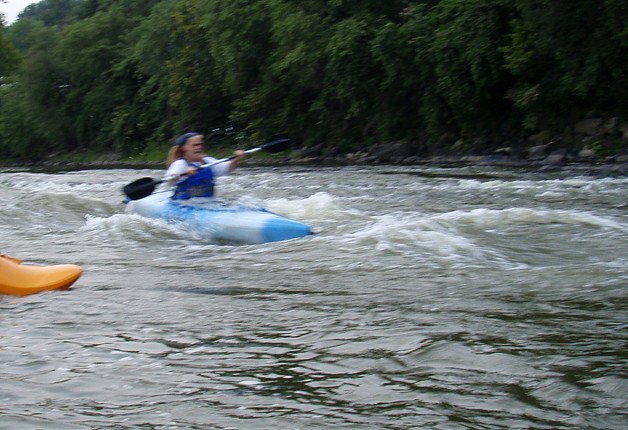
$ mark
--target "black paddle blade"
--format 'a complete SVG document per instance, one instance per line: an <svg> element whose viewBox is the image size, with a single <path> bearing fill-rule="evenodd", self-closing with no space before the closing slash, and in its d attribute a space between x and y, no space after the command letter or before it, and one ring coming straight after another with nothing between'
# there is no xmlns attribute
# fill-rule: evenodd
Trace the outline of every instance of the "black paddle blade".
<svg viewBox="0 0 628 430"><path fill-rule="evenodd" d="M123 191L126 196L131 200L136 200L141 199L148 196L154 192L156 186L163 181L156 181L149 177L145 177L137 180L128 184L123 187Z"/></svg>
<svg viewBox="0 0 628 430"><path fill-rule="evenodd" d="M281 135L276 135L269 138L264 144L260 145L261 149L271 153L278 153L283 151L287 149L291 144L291 140L288 136L284 134L279 134Z"/></svg>

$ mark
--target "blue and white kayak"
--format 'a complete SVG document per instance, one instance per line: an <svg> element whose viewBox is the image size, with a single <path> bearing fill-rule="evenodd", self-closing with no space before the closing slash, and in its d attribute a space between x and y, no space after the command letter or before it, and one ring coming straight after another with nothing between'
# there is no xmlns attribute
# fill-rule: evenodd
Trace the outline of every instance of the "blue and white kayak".
<svg viewBox="0 0 628 430"><path fill-rule="evenodd" d="M158 192L138 200L130 201L127 206L129 212L156 219L161 219L171 223L181 223L203 236L215 241L232 243L255 244L281 241L303 237L313 234L311 227L303 223L279 215L262 208L235 205L231 205L211 199L171 200L172 192Z"/></svg>

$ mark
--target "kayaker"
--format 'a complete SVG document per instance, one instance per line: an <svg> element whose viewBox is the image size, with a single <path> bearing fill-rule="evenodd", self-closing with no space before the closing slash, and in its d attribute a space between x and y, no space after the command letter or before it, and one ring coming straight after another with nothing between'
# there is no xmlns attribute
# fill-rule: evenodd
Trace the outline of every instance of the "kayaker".
<svg viewBox="0 0 628 430"><path fill-rule="evenodd" d="M194 197L212 197L214 193L214 178L231 173L237 166L240 160L245 157L245 152L241 150L234 151L235 159L201 168L202 165L215 163L218 159L204 155L204 136L196 132L191 132L179 136L168 154L167 163L168 168L163 179L169 186L177 186L172 198L176 200L184 200Z"/></svg>

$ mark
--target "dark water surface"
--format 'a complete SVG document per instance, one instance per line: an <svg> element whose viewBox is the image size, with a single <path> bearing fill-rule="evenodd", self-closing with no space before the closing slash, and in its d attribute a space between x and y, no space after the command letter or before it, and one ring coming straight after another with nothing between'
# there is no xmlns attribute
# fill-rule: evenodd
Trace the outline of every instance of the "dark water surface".
<svg viewBox="0 0 628 430"><path fill-rule="evenodd" d="M76 263L85 271L71 290L22 297L0 296L0 417L1 429L119 429L123 428L196 429L399 429L422 428L445 429L628 429L628 180L563 173L417 166L356 168L243 168L220 183L221 198L258 204L313 226L320 233L310 238L262 245L234 246L216 244L179 227L125 213L120 186L143 176L159 177L159 170L95 170L50 174L15 171L0 172L0 251L37 264Z"/></svg>

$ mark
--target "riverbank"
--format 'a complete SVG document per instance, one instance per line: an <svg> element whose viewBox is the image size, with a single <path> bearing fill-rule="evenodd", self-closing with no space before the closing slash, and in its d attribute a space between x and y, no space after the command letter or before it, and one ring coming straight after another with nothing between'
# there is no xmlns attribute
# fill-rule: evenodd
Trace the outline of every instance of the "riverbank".
<svg viewBox="0 0 628 430"><path fill-rule="evenodd" d="M300 155L301 161L309 163L364 164L431 164L485 166L523 167L549 169L575 168L605 173L612 175L628 175L628 122L620 122L616 117L610 118L599 116L594 116L577 122L560 132L548 130L539 131L525 135L485 137L463 137L449 133L436 137L425 135L416 139L382 143L362 148L353 152L339 153L334 145L323 144L304 150Z"/></svg>
<svg viewBox="0 0 628 430"><path fill-rule="evenodd" d="M588 171L611 175L628 175L628 154L623 154L608 156L598 156L589 152L584 152L580 154L564 149L551 150L550 146L531 148L524 154L512 154L508 149L501 149L479 153L453 153L415 154L406 142L398 142L355 153L339 154L320 152L306 151L298 157L286 160L298 164L341 165L379 165L383 164L402 165L447 165L488 166L522 168L555 169L566 169Z"/></svg>
<svg viewBox="0 0 628 430"><path fill-rule="evenodd" d="M620 155L604 157L589 156L585 157L574 156L567 152L551 152L547 154L537 154L533 157L525 158L501 153L471 154L407 155L401 147L393 145L385 151L379 151L375 148L367 151L343 154L314 153L310 150L298 150L285 155L263 158L250 156L241 163L241 167L283 166L287 165L308 166L341 166L416 165L461 166L526 168L544 170L564 170L606 176L628 176L628 155ZM21 164L0 162L0 168L9 169L22 169L46 171L82 170L116 168L139 169L165 169L163 160L123 159L113 156L107 156L88 160L79 161L57 160L53 159L41 162Z"/></svg>
<svg viewBox="0 0 628 430"><path fill-rule="evenodd" d="M299 147L295 144L294 149L278 154L270 154L263 151L248 157L242 162L243 166L321 165L327 166L366 165L443 165L490 166L541 169L566 169L594 173L598 175L621 176L628 175L628 123L621 123L615 118L591 118L576 123L563 132L542 131L523 136L511 138L504 136L497 138L464 138L451 134L445 134L437 138L430 137L426 135L415 139L356 145L351 149L340 150L335 142L324 142L310 147ZM0 163L3 167L51 170L68 170L112 168L165 168L164 158L168 148L124 159L116 153L102 154L87 152L71 154L53 154L46 160L33 163ZM211 154L217 157L227 157L232 153L233 147L224 144L212 146Z"/></svg>

